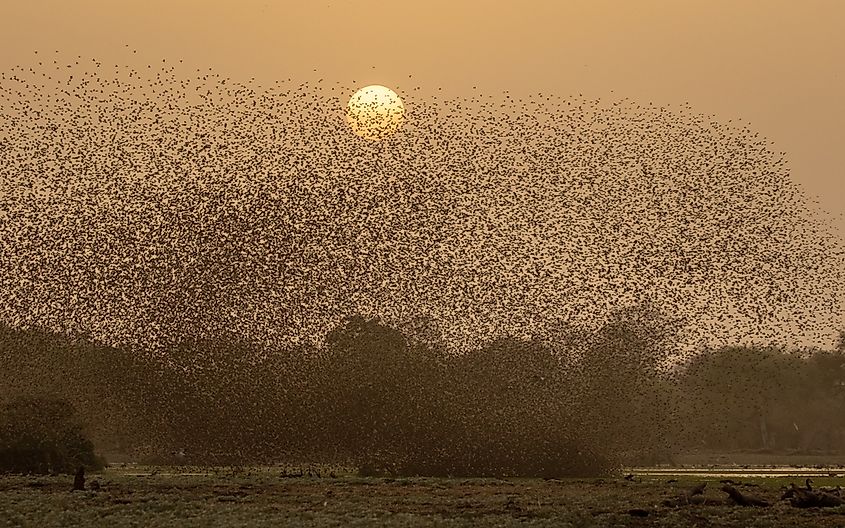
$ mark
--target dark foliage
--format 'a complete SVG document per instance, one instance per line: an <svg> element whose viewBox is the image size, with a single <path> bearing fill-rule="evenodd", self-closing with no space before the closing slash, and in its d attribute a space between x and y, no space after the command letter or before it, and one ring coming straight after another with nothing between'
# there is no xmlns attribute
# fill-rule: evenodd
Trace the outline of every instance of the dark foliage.
<svg viewBox="0 0 845 528"><path fill-rule="evenodd" d="M706 351L685 364L666 363L675 323L647 307L621 311L608 323L594 332L557 330L552 339L499 338L461 356L445 352L437 332L410 327L400 331L376 319L350 316L326 336L325 347L267 350L229 335L216 340L184 340L173 344L167 354L151 356L40 332L3 329L0 341L0 397L4 402L4 468L26 461L26 471L73 471L76 463L97 465L92 458L78 458L93 451L81 431L83 424L100 449L148 462L182 464L238 464L312 460L354 464L367 474L486 476L583 476L610 473L621 464L666 462L672 453L694 449L728 450L743 449L842 451L845 447L845 358L843 349L789 353L777 348L731 347ZM65 400L34 399L38 393L53 394ZM67 401L80 410L77 422ZM26 440L9 443L14 434Z"/></svg>
<svg viewBox="0 0 845 528"><path fill-rule="evenodd" d="M43 398L21 398L8 403L0 409L0 471L18 473L64 473L73 474L81 466L96 469L103 467L103 461L95 455L93 443L85 434L81 425L77 420L72 406L65 399Z"/></svg>
<svg viewBox="0 0 845 528"><path fill-rule="evenodd" d="M788 352L782 349L767 347L726 347L704 352L690 362L683 371L678 386L684 391L677 396L681 415L678 421L677 440L681 445L716 450L769 450L811 452L840 452L845 450L845 352L841 348L835 351Z"/></svg>

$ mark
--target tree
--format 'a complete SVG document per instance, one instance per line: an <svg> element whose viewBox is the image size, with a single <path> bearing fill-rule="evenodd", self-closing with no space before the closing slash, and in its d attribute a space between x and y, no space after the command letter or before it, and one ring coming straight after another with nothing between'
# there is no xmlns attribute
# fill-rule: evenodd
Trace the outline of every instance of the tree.
<svg viewBox="0 0 845 528"><path fill-rule="evenodd" d="M804 399L800 397L800 386L807 384L800 378L806 375L807 363L795 354L787 354L782 349L769 347L725 347L704 352L688 364L680 381L684 397L684 413L681 421L687 426L686 436L699 438L701 444L709 448L726 449L772 448L781 446L789 440L788 435L795 433L794 425L799 419Z"/></svg>
<svg viewBox="0 0 845 528"><path fill-rule="evenodd" d="M451 423L444 429L448 434L450 460L443 466L455 475L515 476L593 476L607 472L609 464L599 444L592 444L583 434L583 427L570 413L579 396L562 357L542 341L505 337L487 343L479 349L451 361L447 381L442 392L446 396L443 407Z"/></svg>
<svg viewBox="0 0 845 528"><path fill-rule="evenodd" d="M397 330L383 324L377 319L368 319L357 315L346 318L340 326L327 334L320 390L315 392L322 398L321 417L325 424L325 431L352 457L360 460L375 456L396 459L406 450L409 439L414 438L420 425L416 419L420 414L417 407L426 390L417 382L429 369L423 356L412 351L403 335Z"/></svg>
<svg viewBox="0 0 845 528"><path fill-rule="evenodd" d="M66 400L44 397L28 397L14 400L4 406L0 411L0 471L19 473L73 473L81 465L97 470L103 466L103 461L95 455L93 444L85 434L81 425L76 419L73 407Z"/></svg>
<svg viewBox="0 0 845 528"><path fill-rule="evenodd" d="M578 415L593 442L606 445L609 451L617 453L625 452L638 457L645 455L652 459L666 459L669 455L667 430L672 410L671 404L662 392L665 385L663 371L666 367L672 342L680 327L682 321L668 317L649 303L615 311L607 322L596 332L586 337L583 344L583 353L576 367L579 384L578 392L580 401Z"/></svg>

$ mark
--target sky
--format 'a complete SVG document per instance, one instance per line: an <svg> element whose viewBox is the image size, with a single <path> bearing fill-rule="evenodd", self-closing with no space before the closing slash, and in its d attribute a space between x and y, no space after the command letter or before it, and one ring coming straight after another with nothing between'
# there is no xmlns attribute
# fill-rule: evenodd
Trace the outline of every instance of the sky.
<svg viewBox="0 0 845 528"><path fill-rule="evenodd" d="M787 153L793 177L830 218L841 237L845 230L844 170L845 70L845 3L834 0L784 1L578 1L489 2L476 0L380 1L152 0L115 2L111 0L6 0L0 23L4 43L0 52L0 69L31 63L35 50L134 64L181 60L187 65L208 68L236 79L269 82L278 79L326 80L354 87L374 83L405 89L419 86L424 93L441 88L444 94L459 96L474 92L526 94L538 92L592 97L623 98L664 105L690 104L695 111L716 116L720 120L742 120L775 143L773 148Z"/></svg>
<svg viewBox="0 0 845 528"><path fill-rule="evenodd" d="M0 0L0 326L50 329L120 347L173 350L172 343L230 339L293 351L298 344L316 344L347 315L384 316L388 324L464 351L498 337L532 338L564 346L570 335L599 341L597 363L577 351L590 376L613 372L619 333L583 333L617 317L649 351L652 338L685 323L670 356L678 361L707 345L766 343L829 348L845 325L845 192L845 101L845 0L223 0ZM299 101L283 92L259 104L248 94L237 104L170 108L167 83L146 110L128 95L125 108L94 94L117 65L154 72L167 64L192 72L212 70L238 83L272 84L275 80L342 85L352 91L370 84L384 84L418 102L507 93L515 98L539 93L582 101L623 99L709 115L729 131L705 130L687 139L663 131L695 120L658 118L647 112L617 129L612 118L575 124L574 108L565 127L513 126L504 118L479 133L478 120L456 121L448 136L450 122L425 113L389 154L358 138L315 134L332 126L293 127L311 119L312 89ZM63 69L76 56L90 68L92 58L105 64L87 92L78 70L74 86L56 109L59 125L43 126L31 106L4 105L11 68ZM775 153L785 152L791 177L820 208L811 215L827 222L844 243L833 253L800 221L792 231L791 185L777 185L781 167L762 154L745 156L746 135L722 152L739 120L768 139ZM173 353L171 364L195 362L185 388L203 389L201 372L219 372L213 349L188 357ZM619 137L623 147L600 158L594 137ZM74 108L95 107L94 117L75 120ZM253 392L235 376L224 385ZM265 119L290 108L289 121ZM39 385L21 375L17 384Z"/></svg>

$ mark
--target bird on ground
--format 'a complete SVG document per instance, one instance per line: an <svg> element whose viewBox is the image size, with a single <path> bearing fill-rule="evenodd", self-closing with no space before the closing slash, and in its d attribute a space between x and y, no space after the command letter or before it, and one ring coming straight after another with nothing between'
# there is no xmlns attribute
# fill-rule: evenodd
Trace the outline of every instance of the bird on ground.
<svg viewBox="0 0 845 528"><path fill-rule="evenodd" d="M769 502L761 498L751 495L742 493L733 486L726 484L720 489L728 494L729 499L735 504L741 506L768 507L772 505Z"/></svg>
<svg viewBox="0 0 845 528"><path fill-rule="evenodd" d="M792 483L789 488L781 495L781 500L789 500L792 505L800 508L823 507L836 507L845 504L845 499L842 498L840 490L838 488L827 488L813 489L810 478L805 481L805 487L800 487Z"/></svg>
<svg viewBox="0 0 845 528"><path fill-rule="evenodd" d="M673 498L664 500L662 504L668 507L676 507L694 504L705 504L707 501L703 494L707 484L706 482L703 482L687 490L685 490Z"/></svg>
<svg viewBox="0 0 845 528"><path fill-rule="evenodd" d="M688 496L690 497L703 494L705 489L707 485L707 482L703 482L699 484L688 490L687 495Z"/></svg>
<svg viewBox="0 0 845 528"><path fill-rule="evenodd" d="M72 491L85 491L85 470L84 466L79 466L75 474L74 479Z"/></svg>

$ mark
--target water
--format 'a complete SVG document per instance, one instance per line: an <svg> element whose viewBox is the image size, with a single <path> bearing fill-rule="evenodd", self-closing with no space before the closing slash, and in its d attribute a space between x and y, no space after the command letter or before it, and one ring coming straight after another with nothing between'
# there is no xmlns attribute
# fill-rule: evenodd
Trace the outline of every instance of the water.
<svg viewBox="0 0 845 528"><path fill-rule="evenodd" d="M637 476L666 477L691 476L709 478L732 478L767 477L771 478L784 477L832 477L845 478L845 467L839 466L822 467L814 466L727 466L721 467L694 468L690 467L654 467L630 468L629 472Z"/></svg>

